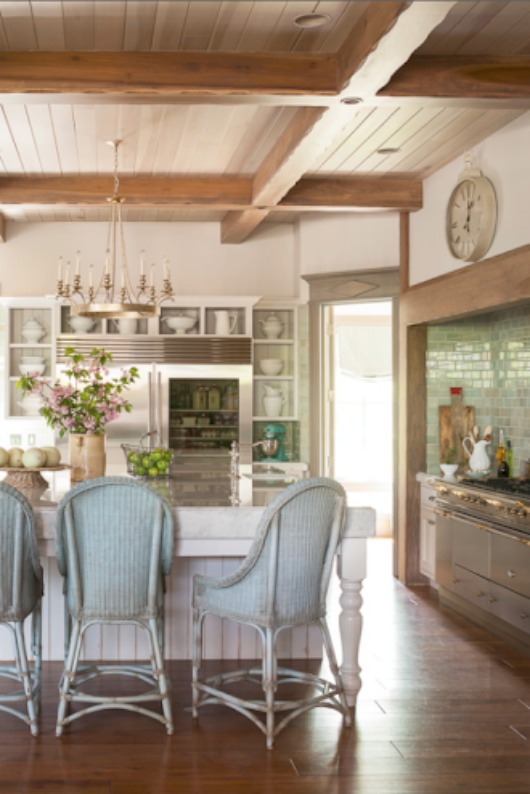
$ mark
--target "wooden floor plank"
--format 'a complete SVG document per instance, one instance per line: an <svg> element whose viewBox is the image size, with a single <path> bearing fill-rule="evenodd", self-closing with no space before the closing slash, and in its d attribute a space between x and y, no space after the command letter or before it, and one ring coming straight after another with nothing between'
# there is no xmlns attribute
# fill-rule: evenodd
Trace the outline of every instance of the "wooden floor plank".
<svg viewBox="0 0 530 794"><path fill-rule="evenodd" d="M190 665L186 662L169 663L176 734L169 738L158 722L122 712L103 712L71 725L60 740L54 734L60 663L45 663L41 733L35 740L22 723L0 713L0 794L171 794L436 794L529 794L530 785L530 650L513 646L438 604L436 593L426 588L407 589L390 576L390 542L379 538L369 542L369 573L364 590L364 630L361 648L363 686L351 729L344 728L338 713L318 709L294 721L278 738L273 752L265 750L264 736L241 715L220 707L207 707L197 722L191 718ZM209 672L219 669L219 663L208 661Z"/></svg>

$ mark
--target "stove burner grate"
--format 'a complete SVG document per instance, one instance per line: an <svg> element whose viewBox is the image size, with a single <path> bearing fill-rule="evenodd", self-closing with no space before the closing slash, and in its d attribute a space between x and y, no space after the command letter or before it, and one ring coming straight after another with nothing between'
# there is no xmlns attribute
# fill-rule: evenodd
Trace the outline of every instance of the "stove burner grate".
<svg viewBox="0 0 530 794"><path fill-rule="evenodd" d="M465 485L509 494L530 496L530 480L524 480L516 478L493 478L481 479L463 478L459 481Z"/></svg>

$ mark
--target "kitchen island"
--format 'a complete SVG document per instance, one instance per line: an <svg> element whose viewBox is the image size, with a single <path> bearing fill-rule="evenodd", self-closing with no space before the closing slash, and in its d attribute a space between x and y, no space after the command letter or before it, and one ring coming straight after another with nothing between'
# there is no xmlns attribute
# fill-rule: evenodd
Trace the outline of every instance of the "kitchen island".
<svg viewBox="0 0 530 794"><path fill-rule="evenodd" d="M166 616L166 656L170 659L190 659L192 643L191 614L191 592L193 576L197 572L213 575L226 574L235 569L250 547L263 507L244 504L238 507L214 506L175 506L176 529L175 560L167 585ZM353 705L360 687L358 656L362 622L360 611L362 583L366 573L366 540L375 534L375 511L370 508L348 508L345 530L337 558L337 576L330 589L330 598L338 600L341 609L330 609L330 629L335 637L348 700ZM55 563L55 513L64 480L53 485L34 502L41 558L45 574L45 594L43 602L43 658L49 661L63 659L64 638L62 580ZM145 658L149 651L143 633L131 626L95 626L86 635L85 658L113 660ZM260 657L258 633L252 629L208 616L210 624L203 654L206 659L251 659ZM308 659L321 657L320 633L314 628L303 627L282 633L278 639L280 655L290 659ZM1 658L9 658L10 643L6 633L0 648Z"/></svg>

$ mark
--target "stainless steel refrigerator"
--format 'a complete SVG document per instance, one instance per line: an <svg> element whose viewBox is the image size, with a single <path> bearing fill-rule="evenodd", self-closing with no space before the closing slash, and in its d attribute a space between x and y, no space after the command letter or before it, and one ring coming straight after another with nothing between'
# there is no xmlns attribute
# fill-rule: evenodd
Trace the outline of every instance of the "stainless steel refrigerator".
<svg viewBox="0 0 530 794"><path fill-rule="evenodd" d="M126 459L121 445L168 446L175 451L173 473L196 472L198 479L216 459L225 463L229 460L229 450L233 439L239 443L241 463L251 463L252 425L252 368L250 364L142 364L137 367L140 374L139 380L127 390L126 395L133 409L107 425L107 474L124 474L126 470ZM119 370L128 364L121 364L109 370ZM64 447L63 459L67 459L68 453Z"/></svg>

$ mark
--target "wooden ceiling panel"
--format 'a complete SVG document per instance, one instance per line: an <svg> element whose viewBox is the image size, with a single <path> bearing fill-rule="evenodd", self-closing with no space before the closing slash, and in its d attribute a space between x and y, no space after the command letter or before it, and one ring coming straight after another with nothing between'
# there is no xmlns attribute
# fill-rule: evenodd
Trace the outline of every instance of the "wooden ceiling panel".
<svg viewBox="0 0 530 794"><path fill-rule="evenodd" d="M35 50L37 47L37 40L32 15L32 3L25 0L18 2L11 0L11 2L2 2L0 6L2 29L2 39L7 49L17 49L27 51Z"/></svg>
<svg viewBox="0 0 530 794"><path fill-rule="evenodd" d="M399 120L396 113L383 131L388 133L385 138L371 155L365 159L359 170L365 173L377 173L386 174L395 172L408 173L402 164L405 157L416 149L418 142L427 140L430 132L438 128L444 109L438 106L419 108L407 117L406 113ZM414 173L417 169L411 167L410 172Z"/></svg>
<svg viewBox="0 0 530 794"><path fill-rule="evenodd" d="M94 4L92 0L80 0L75 3L65 3L63 7L63 21L65 37L65 48L72 51L85 50L96 50L95 21L95 16L93 12Z"/></svg>
<svg viewBox="0 0 530 794"><path fill-rule="evenodd" d="M124 49L126 22L126 10L127 4L126 0L114 0L114 2L105 2L97 4L97 13L95 13L94 25L97 49L103 51L120 50ZM48 48L41 47L42 51ZM62 49L58 47L56 49Z"/></svg>
<svg viewBox="0 0 530 794"><path fill-rule="evenodd" d="M490 111L481 114L474 111L466 111L465 115L469 118L475 116L475 120L463 125L462 129L451 138L442 143L423 160L419 161L415 170L424 178L432 174L456 158L460 154L463 163L465 154L472 152L474 147L487 137L513 121L520 115L519 111L505 110L507 111Z"/></svg>
<svg viewBox="0 0 530 794"><path fill-rule="evenodd" d="M313 174L330 174L338 172L346 173L355 170L357 164L362 163L366 157L373 153L377 145L376 140L384 140L386 126L396 114L400 115L400 109L396 107L360 107L350 126L347 136L345 135L339 145L331 152L325 154L318 164L318 168L309 173Z"/></svg>
<svg viewBox="0 0 530 794"><path fill-rule="evenodd" d="M305 42L312 37L318 38L311 47L311 51L318 51L322 53L337 53L343 45L349 32L361 21L370 1L359 0L355 2L320 2L315 10L330 16L333 22L320 29L303 31ZM308 47L306 42L306 52ZM322 34L324 38L320 39Z"/></svg>
<svg viewBox="0 0 530 794"><path fill-rule="evenodd" d="M37 3L33 3L31 7L31 12L36 39L36 45L35 49L43 51L54 51L66 49L64 16L57 13L56 3L43 0L43 2ZM3 6L0 5L0 12L3 18Z"/></svg>
<svg viewBox="0 0 530 794"><path fill-rule="evenodd" d="M444 20L430 35L425 43L417 51L417 55L503 55L512 56L528 52L528 45L530 41L530 10L528 2L496 2L477 0L473 2L459 2L451 11Z"/></svg>
<svg viewBox="0 0 530 794"><path fill-rule="evenodd" d="M104 51L140 50L147 51L188 51L335 52L343 42L349 26L360 18L368 3L328 0L324 2L264 0L232 0L228 2L191 1L117 0L106 2L99 0L32 0L17 0L12 2L0 2L0 46L2 50L23 51L99 50ZM314 12L326 14L330 20L321 28L301 29L293 22L297 16Z"/></svg>
<svg viewBox="0 0 530 794"><path fill-rule="evenodd" d="M402 108L375 108L368 120L368 125L362 125L357 132L352 134L348 139L335 153L336 173L346 174L359 173L368 174L382 158L377 153L378 149L395 145L396 137L402 129L407 129L418 124L418 119L422 114L421 108L412 107ZM324 169L320 169L319 173L325 173ZM405 138L401 137L402 143Z"/></svg>
<svg viewBox="0 0 530 794"><path fill-rule="evenodd" d="M241 243L262 222L294 222L301 213L366 210L371 199L381 208L422 206L418 181L469 151L487 136L530 108L527 74L530 70L530 3L453 0L375 3L368 0L200 0L112 0L23 0L0 2L0 175L1 215L18 220L107 220L105 197L112 192L113 152L106 141L123 140L118 156L121 184L133 191L125 211L129 221L218 221L222 240ZM296 16L315 12L327 15L323 26L304 29L294 24ZM340 100L359 91L359 103L346 107ZM456 55L472 59L469 63L455 63Z"/></svg>

